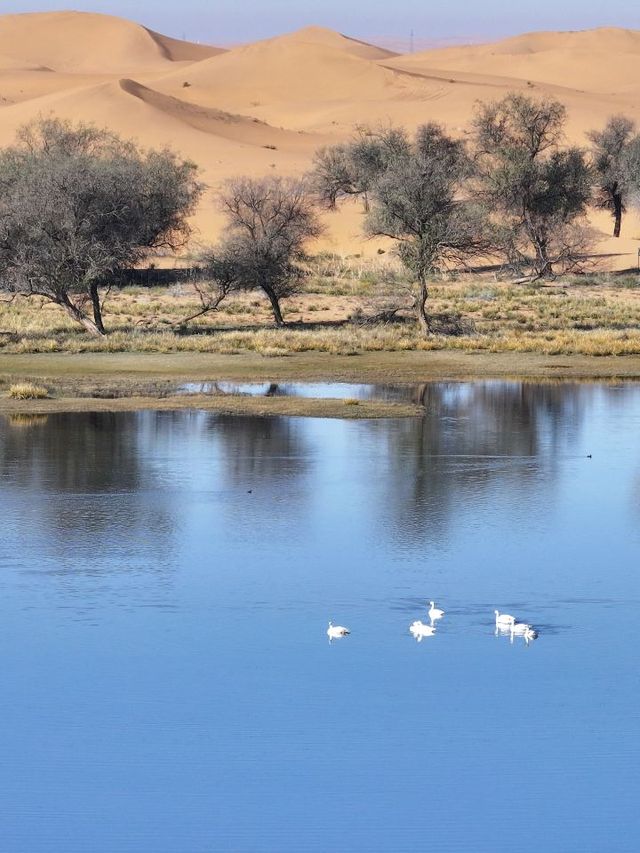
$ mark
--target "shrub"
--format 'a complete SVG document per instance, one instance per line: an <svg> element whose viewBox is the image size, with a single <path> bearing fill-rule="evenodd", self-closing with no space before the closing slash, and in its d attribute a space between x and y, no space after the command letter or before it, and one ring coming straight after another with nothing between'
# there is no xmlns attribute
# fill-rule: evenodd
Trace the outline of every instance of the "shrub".
<svg viewBox="0 0 640 853"><path fill-rule="evenodd" d="M44 399L48 397L49 393L47 389L30 382L23 382L13 384L9 387L8 394L10 398L19 400Z"/></svg>

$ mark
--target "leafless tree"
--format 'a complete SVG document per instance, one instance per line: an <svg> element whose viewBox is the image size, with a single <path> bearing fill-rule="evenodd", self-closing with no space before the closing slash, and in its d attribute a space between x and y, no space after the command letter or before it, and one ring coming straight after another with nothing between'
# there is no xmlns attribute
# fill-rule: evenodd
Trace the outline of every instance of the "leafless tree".
<svg viewBox="0 0 640 853"><path fill-rule="evenodd" d="M11 293L42 297L58 305L92 334L104 335L100 289L114 272L138 264L150 251L183 247L190 234L188 220L203 189L196 177L196 167L167 150L145 151L105 130L46 117L22 128L15 145L0 152L0 288Z"/></svg>
<svg viewBox="0 0 640 853"><path fill-rule="evenodd" d="M235 290L239 289L237 278L237 267L232 259L219 256L211 252L202 257L203 268L197 270L190 283L198 299L199 307L196 311L172 323L175 326L184 326L192 321L210 313L217 311L224 300Z"/></svg>
<svg viewBox="0 0 640 853"><path fill-rule="evenodd" d="M221 206L227 217L227 224L222 243L213 255L227 259L233 270L234 289L261 289L270 301L276 325L284 324L280 301L297 292L304 275L304 263L307 258L306 249L309 242L321 235L322 228L315 209L313 198L304 179L274 178L254 179L245 177L229 181L221 195Z"/></svg>

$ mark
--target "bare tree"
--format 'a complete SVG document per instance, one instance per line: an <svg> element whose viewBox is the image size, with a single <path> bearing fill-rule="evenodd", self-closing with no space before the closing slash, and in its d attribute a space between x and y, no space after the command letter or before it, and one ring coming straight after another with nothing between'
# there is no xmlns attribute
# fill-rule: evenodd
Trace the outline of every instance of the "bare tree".
<svg viewBox="0 0 640 853"><path fill-rule="evenodd" d="M566 112L563 105L553 100L536 100L520 94L510 94L498 102L479 105L473 124L479 182L479 196L487 208L492 210L500 233L502 246L511 264L517 268L529 271L532 278L552 277L556 272L578 268L586 253L590 235L585 216L591 193L591 175L584 153L576 147L561 149Z"/></svg>
<svg viewBox="0 0 640 853"><path fill-rule="evenodd" d="M609 211L614 219L613 237L620 237L623 214L627 208L628 200L634 184L632 165L640 148L640 137L636 132L635 122L624 115L615 115L610 118L604 128L599 131L591 131L587 135L592 144L591 155L596 184L595 203L598 208Z"/></svg>
<svg viewBox="0 0 640 853"><path fill-rule="evenodd" d="M240 289L242 283L239 277L240 266L231 246L221 252L211 251L204 253L201 259L202 265L193 279L192 285L200 304L197 311L173 323L177 326L183 326L196 319L217 310L225 299L233 292Z"/></svg>
<svg viewBox="0 0 640 853"><path fill-rule="evenodd" d="M238 178L228 182L221 196L221 206L227 217L227 225L222 244L215 253L220 258L226 258L233 268L234 286L238 289L261 289L269 299L277 326L284 323L280 301L298 291L304 272L303 263L307 259L306 248L310 241L320 236L322 228L315 209L313 199L304 180L289 178L266 178L262 179Z"/></svg>
<svg viewBox="0 0 640 853"><path fill-rule="evenodd" d="M453 265L463 264L472 257L487 252L492 244L485 216L480 206L469 201L464 191L472 168L464 142L448 136L439 124L429 123L419 128L413 141L401 130L390 130L383 139L375 136L385 155L378 158L378 167L367 188L371 206L365 221L366 232L372 236L386 236L395 241L400 259L416 280L415 303L417 321L424 334L430 333L430 318L426 308L429 278ZM316 183L322 183L322 172L316 172ZM386 143L388 139L394 139L393 148ZM356 162L351 153L350 162Z"/></svg>
<svg viewBox="0 0 640 853"><path fill-rule="evenodd" d="M93 335L105 334L99 289L115 271L136 265L151 251L183 247L190 233L187 217L192 212L203 188L196 178L196 167L168 151L143 151L105 130L50 118L37 121L21 129L16 144L0 153L0 287L11 293L40 296L60 306Z"/></svg>

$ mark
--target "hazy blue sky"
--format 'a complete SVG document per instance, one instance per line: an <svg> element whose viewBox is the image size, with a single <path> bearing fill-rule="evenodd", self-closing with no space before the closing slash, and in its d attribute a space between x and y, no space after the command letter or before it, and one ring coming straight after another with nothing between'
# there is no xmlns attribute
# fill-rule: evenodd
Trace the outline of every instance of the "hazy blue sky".
<svg viewBox="0 0 640 853"><path fill-rule="evenodd" d="M551 29L581 29L604 25L640 28L640 5L634 0L610 0L606 4L599 0L539 0L524 5L516 0L442 0L436 3L425 0L154 0L85 0L78 8L84 11L98 11L131 18L166 34L214 43L229 43L265 37L313 23L333 28L354 36L369 37L381 36L408 40L409 32L414 29L417 43L447 39L462 40L498 37L530 30ZM0 12L52 11L61 8L61 0L2 0Z"/></svg>

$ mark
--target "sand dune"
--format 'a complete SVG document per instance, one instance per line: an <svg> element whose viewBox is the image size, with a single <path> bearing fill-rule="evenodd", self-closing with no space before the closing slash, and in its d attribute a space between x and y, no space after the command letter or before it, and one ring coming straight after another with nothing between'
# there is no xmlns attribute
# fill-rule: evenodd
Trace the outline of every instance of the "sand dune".
<svg viewBox="0 0 640 853"><path fill-rule="evenodd" d="M65 119L85 121L110 128L127 138L135 139L144 146L153 147L168 145L197 160L206 171L219 172L213 167L222 155L225 159L227 169L231 169L234 159L246 169L248 160L257 159L262 170L277 157L300 158L300 166L310 157L317 143L316 139L308 139L306 135L272 127L253 118L213 109L199 108L158 92L129 78L124 78L41 97L3 108L0 129L0 145L10 144L19 127L36 116L55 115Z"/></svg>
<svg viewBox="0 0 640 853"><path fill-rule="evenodd" d="M53 70L45 66L10 56L7 56L0 54L0 72L5 71L24 71L28 70L33 71L50 71Z"/></svg>
<svg viewBox="0 0 640 853"><path fill-rule="evenodd" d="M619 93L633 85L640 70L640 32L613 28L603 28L582 32L544 32L527 34L496 43L427 51L404 58L405 67L415 66L502 76L538 83L555 84L581 91L597 93Z"/></svg>
<svg viewBox="0 0 640 853"><path fill-rule="evenodd" d="M164 58L172 62L194 62L209 58L226 52L225 49L198 43L194 43L169 37L145 28L143 28L158 46Z"/></svg>
<svg viewBox="0 0 640 853"><path fill-rule="evenodd" d="M160 112L165 116L176 120L191 128L247 146L256 146L272 150L279 150L283 147L290 151L309 151L309 145L299 133L273 127L257 119L212 108L200 107L161 93L130 79L121 79L119 83L120 89Z"/></svg>
<svg viewBox="0 0 640 853"><path fill-rule="evenodd" d="M269 121L302 126L307 115L326 110L327 105L349 104L352 111L362 112L364 105L409 96L416 87L412 78L380 65L374 60L392 55L358 43L352 50L351 41L337 34L331 39L326 31L312 29L236 48L226 53L170 73L156 82L159 90L205 105L222 105L269 116ZM372 59L360 54L370 53Z"/></svg>
<svg viewBox="0 0 640 853"><path fill-rule="evenodd" d="M330 29L316 26L309 26L267 41L272 44L283 45L290 43L300 43L337 49L349 54L363 59L374 60L380 60L396 56L397 53L336 32Z"/></svg>
<svg viewBox="0 0 640 853"><path fill-rule="evenodd" d="M568 106L567 140L585 145L585 131L602 124L613 112L624 112L640 121L640 32L613 28L571 33L532 33L491 44L439 49L408 55L397 54L324 28L312 27L226 51L170 38L128 21L104 15L68 12L0 16L0 145L11 143L18 126L40 115L52 115L104 125L147 146L169 145L197 162L212 189L233 174L302 174L320 145L345 139L357 124L399 123L412 128L427 120L442 121L456 134L464 134L477 102L499 98L513 90L559 98ZM336 250L372 252L377 247L358 238L361 216L358 206L349 205L342 214L330 217L330 246ZM213 234L220 221L209 193L195 219L205 235ZM606 249L630 253L620 263L630 263L636 244L627 240L602 243ZM640 222L629 217L625 234L640 237ZM593 222L604 230L610 226L606 215L596 215Z"/></svg>
<svg viewBox="0 0 640 853"><path fill-rule="evenodd" d="M112 74L135 70L159 70L176 61L193 61L218 53L218 49L183 43L156 34L137 24L113 16L76 12L8 14L0 17L0 54L15 60L46 66L52 70L74 73L91 73Z"/></svg>
<svg viewBox="0 0 640 853"><path fill-rule="evenodd" d="M93 74L93 75L57 73L45 70L31 70L17 69L13 71L8 71L0 67L0 96L4 96L6 103L13 104L31 101L50 95L54 95L69 90L80 90L114 78L110 75Z"/></svg>
<svg viewBox="0 0 640 853"><path fill-rule="evenodd" d="M419 114L413 104L396 111L397 119L411 127L417 117L420 122L429 119L445 122L453 132L464 133L479 102L495 100L515 91L534 97L552 97L564 103L568 112L566 132L568 141L581 145L586 145L586 132L603 124L611 114L622 112L640 123L640 85L631 83L608 95L596 89L590 91L574 88L561 82L543 82L482 71L478 72L445 68L431 63L441 59L427 54L395 58L384 64L422 78L434 85L439 80L441 91L436 103L426 103ZM563 77L559 74L557 80L562 81Z"/></svg>

